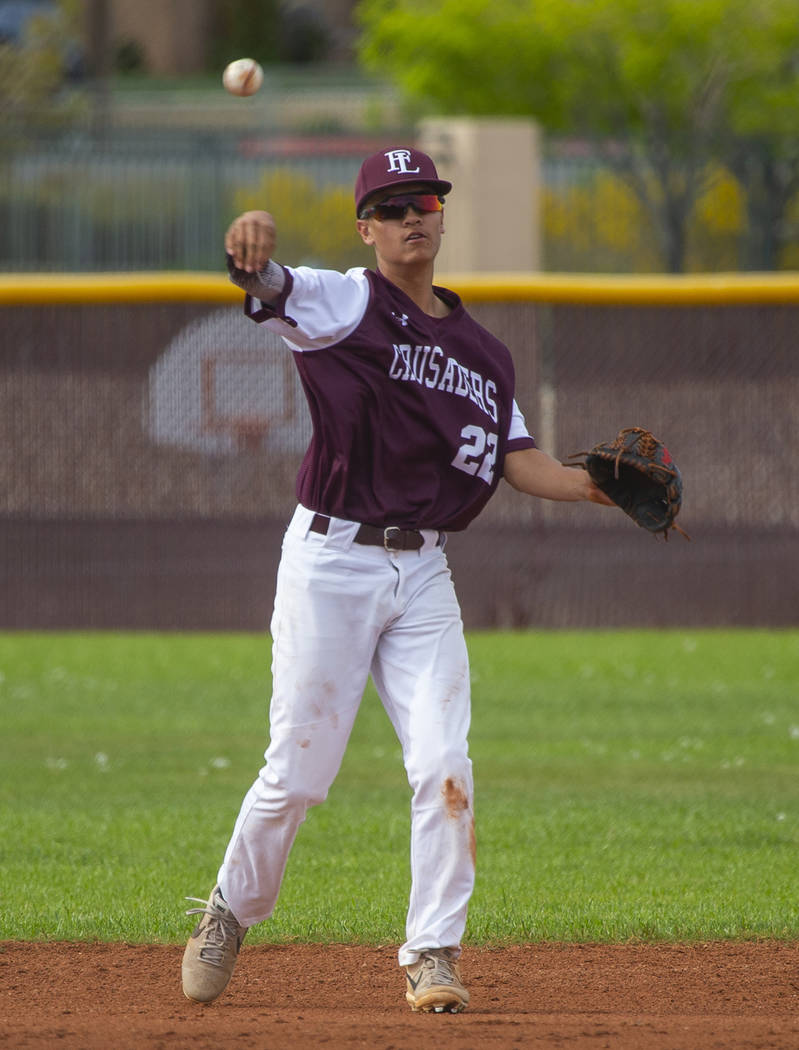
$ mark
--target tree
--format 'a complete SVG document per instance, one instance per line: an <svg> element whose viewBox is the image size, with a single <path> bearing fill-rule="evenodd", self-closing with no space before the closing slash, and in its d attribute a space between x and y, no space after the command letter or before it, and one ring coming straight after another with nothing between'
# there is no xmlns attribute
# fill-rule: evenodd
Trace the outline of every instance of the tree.
<svg viewBox="0 0 799 1050"><path fill-rule="evenodd" d="M786 218L791 203L799 190L799 139L796 128L799 105L799 22L795 0L771 0L766 4L756 4L745 30L749 52L754 58L732 83L729 94L729 122L722 157L744 188L748 207L750 232L744 264L747 269L769 270L778 268L782 248L787 237Z"/></svg>
<svg viewBox="0 0 799 1050"><path fill-rule="evenodd" d="M21 39L15 43L0 43L0 129L14 128L29 131L33 128L49 128L62 126L74 117L77 107L75 99L63 90L74 61L73 50L80 35L80 0L58 0L49 11L34 13L24 25Z"/></svg>
<svg viewBox="0 0 799 1050"><path fill-rule="evenodd" d="M788 36L787 0L561 0L379 0L361 0L358 11L363 31L360 54L368 68L390 73L410 99L440 112L480 115L526 114L536 118L547 131L589 137L629 185L653 220L667 269L676 273L684 268L688 224L698 197L707 190L715 160L732 154L737 143L732 118L737 103L737 125L745 126L744 85L754 85L774 72L768 67ZM759 93L761 139L770 142L785 101ZM748 28L757 26L755 48Z"/></svg>

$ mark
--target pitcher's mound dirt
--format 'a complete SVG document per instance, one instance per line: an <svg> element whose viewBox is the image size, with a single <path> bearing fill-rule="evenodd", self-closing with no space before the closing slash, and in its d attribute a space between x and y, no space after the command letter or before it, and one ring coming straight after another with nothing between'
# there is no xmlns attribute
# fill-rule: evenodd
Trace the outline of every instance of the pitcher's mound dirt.
<svg viewBox="0 0 799 1050"><path fill-rule="evenodd" d="M466 948L461 964L472 998L469 1010L461 1015L413 1015L405 1003L403 982L394 947L322 946L246 946L230 986L218 1001L206 1007L191 1003L182 996L179 978L182 947L114 944L0 943L0 1047L31 1050L214 1050L301 1050L367 1048L374 1050L540 1050L799 1050L799 943L721 943L664 946L530 945L493 950Z"/></svg>

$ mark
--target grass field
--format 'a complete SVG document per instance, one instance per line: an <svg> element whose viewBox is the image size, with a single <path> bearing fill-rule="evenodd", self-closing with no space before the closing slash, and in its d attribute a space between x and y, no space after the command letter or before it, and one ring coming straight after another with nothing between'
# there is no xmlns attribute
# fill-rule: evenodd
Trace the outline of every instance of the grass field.
<svg viewBox="0 0 799 1050"><path fill-rule="evenodd" d="M472 754L476 778L478 877L467 936L468 942L679 940L799 937L799 632L668 631L664 632L475 633L469 637L473 684ZM205 895L211 886L242 796L262 762L269 690L269 639L248 635L0 634L0 939L86 939L181 942L191 927L183 897ZM296 842L275 916L248 940L396 943L402 940L408 885L408 789L392 730L370 686L342 770L325 805L312 811Z"/></svg>

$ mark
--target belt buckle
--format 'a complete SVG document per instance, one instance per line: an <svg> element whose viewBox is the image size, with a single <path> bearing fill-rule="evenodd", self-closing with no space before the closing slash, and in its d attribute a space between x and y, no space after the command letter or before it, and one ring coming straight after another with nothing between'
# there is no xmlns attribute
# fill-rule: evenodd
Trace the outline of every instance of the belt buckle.
<svg viewBox="0 0 799 1050"><path fill-rule="evenodd" d="M396 526L390 526L383 529L383 545L385 550L389 552L393 551L402 550L403 548L399 546L390 545L392 538L401 536L402 529Z"/></svg>

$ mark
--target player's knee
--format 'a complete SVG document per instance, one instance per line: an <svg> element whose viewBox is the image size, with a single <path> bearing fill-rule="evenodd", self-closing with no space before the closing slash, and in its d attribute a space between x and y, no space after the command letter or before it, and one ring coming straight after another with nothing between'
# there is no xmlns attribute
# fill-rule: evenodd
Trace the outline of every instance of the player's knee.
<svg viewBox="0 0 799 1050"><path fill-rule="evenodd" d="M449 811L471 809L473 795L472 764L468 757L461 752L446 751L437 756L437 760L422 767L408 769L409 782L413 791L413 804L420 807L430 807L442 805Z"/></svg>
<svg viewBox="0 0 799 1050"><path fill-rule="evenodd" d="M310 807L320 804L326 800L329 788L327 781L323 783L293 775L291 771L279 774L267 764L261 772L261 779L264 785L262 797L267 800L275 815L298 811L303 812Z"/></svg>

